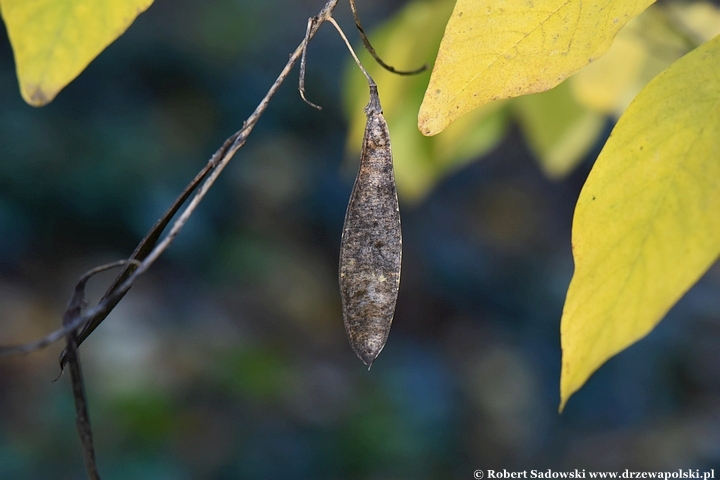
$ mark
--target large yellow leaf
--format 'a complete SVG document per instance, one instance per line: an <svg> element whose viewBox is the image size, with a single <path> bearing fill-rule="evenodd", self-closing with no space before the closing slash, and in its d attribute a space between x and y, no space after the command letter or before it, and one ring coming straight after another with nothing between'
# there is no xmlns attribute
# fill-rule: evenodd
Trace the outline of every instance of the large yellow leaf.
<svg viewBox="0 0 720 480"><path fill-rule="evenodd" d="M137 16L152 4L152 0L0 0L0 7L13 50L22 95L26 102L34 106L46 105L95 58L98 54L125 31Z"/></svg>
<svg viewBox="0 0 720 480"><path fill-rule="evenodd" d="M653 0L620 1L616 0L575 1L567 0L529 1L525 0L458 0L446 28L432 75L418 116L418 127L425 136L437 134L460 116L488 101L548 90L606 52L616 34L627 22L645 9Z"/></svg>
<svg viewBox="0 0 720 480"><path fill-rule="evenodd" d="M380 97L392 140L395 174L399 194L406 201L419 201L446 175L493 148L502 137L507 125L507 116L498 103L473 112L454 124L439 136L432 138L423 137L417 129L417 110L427 86L429 72L411 76L400 76L383 69L363 50L360 54L361 60L378 85ZM387 63L399 69L411 69L433 61L442 37L443 27L453 8L453 0L421 0L410 3L394 17L369 35L374 47ZM348 147L354 162L358 159L366 122L364 110L368 97L367 81L353 62L348 58L349 67L345 83L346 105L350 120Z"/></svg>
<svg viewBox="0 0 720 480"><path fill-rule="evenodd" d="M561 340L563 352L561 383L561 409L572 394L609 358L649 333L671 307L717 259L720 251L720 37L716 37L676 62L647 85L622 116L597 161L580 195L575 212L572 238L575 272L568 291L561 324Z"/></svg>

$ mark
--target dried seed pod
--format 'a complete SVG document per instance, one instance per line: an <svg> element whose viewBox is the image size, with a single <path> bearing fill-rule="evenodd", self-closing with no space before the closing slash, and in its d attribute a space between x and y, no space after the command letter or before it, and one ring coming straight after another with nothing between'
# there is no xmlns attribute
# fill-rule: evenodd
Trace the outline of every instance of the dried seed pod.
<svg viewBox="0 0 720 480"><path fill-rule="evenodd" d="M377 87L371 82L370 100L365 109L367 119L359 170L348 205L342 236L340 258L339 277L344 323L351 347L365 364L370 366L383 348L387 340L394 314L399 287L402 247L400 217L393 167L389 134L377 93Z"/></svg>

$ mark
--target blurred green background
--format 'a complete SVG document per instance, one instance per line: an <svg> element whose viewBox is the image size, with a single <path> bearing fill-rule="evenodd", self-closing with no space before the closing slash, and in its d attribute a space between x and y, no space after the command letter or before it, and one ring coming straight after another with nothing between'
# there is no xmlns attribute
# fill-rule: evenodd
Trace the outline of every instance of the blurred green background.
<svg viewBox="0 0 720 480"><path fill-rule="evenodd" d="M481 161L466 162L420 198L401 199L404 253L400 297L389 342L369 373L354 355L345 339L336 277L341 229L358 159L346 153L348 126L342 91L349 55L333 28L324 26L309 48L307 98L325 107L319 112L300 101L294 70L251 136L168 252L134 288L81 349L100 469L104 479L403 479L471 478L475 469L547 469L634 470L720 467L720 268L716 264L648 338L609 361L570 401L562 417L557 414L560 364L559 320L572 269L570 230L574 202L603 141L602 137L573 172L559 181L545 177L515 123ZM35 110L20 100L7 35L0 34L0 344L28 342L58 327L63 310L79 275L95 265L126 257L193 175L255 108L304 34L307 18L317 12L323 2L275 0L158 1L48 106ZM55 381L60 343L30 356L0 359L0 479L78 479L84 476L68 376ZM399 11L405 2L369 0L358 5L368 30ZM96 302L113 276L107 273L90 283L89 298ZM335 16L355 40L349 8L341 2Z"/></svg>

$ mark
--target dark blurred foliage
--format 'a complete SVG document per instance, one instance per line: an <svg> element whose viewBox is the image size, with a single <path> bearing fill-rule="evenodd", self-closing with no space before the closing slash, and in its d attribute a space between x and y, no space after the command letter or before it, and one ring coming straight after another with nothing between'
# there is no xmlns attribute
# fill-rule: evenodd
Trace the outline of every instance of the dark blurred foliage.
<svg viewBox="0 0 720 480"><path fill-rule="evenodd" d="M342 167L346 126L340 107L340 75L348 56L336 33L326 25L309 49L307 96L325 108L319 113L300 101L294 73L260 121L258 127L168 253L132 291L81 349L101 472L105 479L363 478L470 478L474 469L628 469L720 468L720 271L717 264L648 337L607 363L569 403L563 416L557 414L560 363L559 320L572 266L569 238L573 206L597 149L573 176L557 184L543 177L517 133L512 133L495 152L449 178L421 204L403 208L404 258L400 297L390 341L369 373L349 348L343 331L336 275L341 226L353 179ZM34 110L21 101L5 34L0 46L0 342L15 343L38 338L56 327L77 278L91 266L127 256L166 207L227 136L241 127L304 34L306 19L320 9L322 1L217 0L205 2L159 0L48 107ZM60 344L31 355L0 360L0 479L78 479L84 476L67 376L54 383ZM359 5L368 28L397 10L402 2L373 0ZM97 301L111 277L108 273L91 282L89 297ZM336 15L350 33L353 24L344 3Z"/></svg>

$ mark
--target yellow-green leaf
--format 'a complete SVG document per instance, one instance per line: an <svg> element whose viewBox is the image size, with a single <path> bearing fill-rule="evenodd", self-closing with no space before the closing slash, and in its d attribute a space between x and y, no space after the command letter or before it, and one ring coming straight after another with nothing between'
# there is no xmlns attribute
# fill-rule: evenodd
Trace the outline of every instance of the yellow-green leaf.
<svg viewBox="0 0 720 480"><path fill-rule="evenodd" d="M151 5L152 0L0 0L0 7L14 54L21 93L26 102L34 106L41 106L48 103L71 81L104 49L125 31L137 16Z"/></svg>
<svg viewBox="0 0 720 480"><path fill-rule="evenodd" d="M512 103L513 109L525 136L543 171L549 178L558 179L568 174L588 152L596 141L603 128L605 121L603 116L579 104L572 95L568 83L565 82L548 91L514 99Z"/></svg>
<svg viewBox="0 0 720 480"><path fill-rule="evenodd" d="M377 83L385 117L388 123L392 142L396 181L399 193L405 201L419 201L446 175L493 148L501 138L507 126L506 115L501 104L494 104L475 111L450 127L442 135L432 138L423 137L417 129L417 110L427 86L429 72L411 76L400 76L382 69L364 50L360 55L361 60ZM386 23L369 35L374 47L387 63L399 69L413 69L425 63L430 63L436 54L442 35L445 22L452 10L453 0L413 1ZM350 134L348 140L348 149L355 163L359 157L366 120L364 108L368 98L367 81L354 63L348 58L348 72L346 76L345 101L350 121Z"/></svg>
<svg viewBox="0 0 720 480"><path fill-rule="evenodd" d="M578 200L574 217L572 238L575 272L569 287L561 324L561 339L563 354L561 381L561 410L571 395L581 387L590 375L608 359L650 332L672 306L716 260L720 252L720 102L720 37L716 37L679 60L649 83L631 104L620 119L587 180Z"/></svg>
<svg viewBox="0 0 720 480"><path fill-rule="evenodd" d="M500 2L493 0L458 0L445 32L431 78L418 116L418 127L424 135L435 135L460 116L477 107L493 100L548 90L606 52L618 31L630 20L651 4L653 0L620 1L616 0L573 1L567 0L552 0L533 2L522 0L511 0Z"/></svg>

